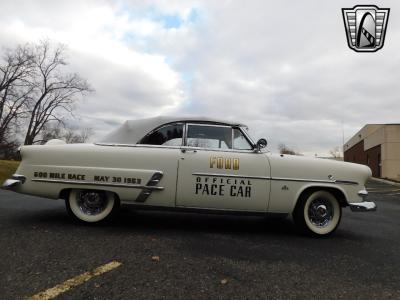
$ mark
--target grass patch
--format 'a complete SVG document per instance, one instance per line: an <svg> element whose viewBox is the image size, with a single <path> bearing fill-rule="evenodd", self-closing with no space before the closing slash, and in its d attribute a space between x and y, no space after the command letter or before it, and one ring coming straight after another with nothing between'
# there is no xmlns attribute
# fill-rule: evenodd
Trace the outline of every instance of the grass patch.
<svg viewBox="0 0 400 300"><path fill-rule="evenodd" d="M0 184L2 184L6 179L10 178L12 174L14 174L19 165L20 162L18 161L0 160Z"/></svg>

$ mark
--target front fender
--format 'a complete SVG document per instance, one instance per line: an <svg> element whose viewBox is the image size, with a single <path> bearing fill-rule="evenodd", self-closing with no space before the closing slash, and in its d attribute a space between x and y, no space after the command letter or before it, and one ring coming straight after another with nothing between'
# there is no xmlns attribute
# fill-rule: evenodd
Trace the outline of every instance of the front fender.
<svg viewBox="0 0 400 300"><path fill-rule="evenodd" d="M309 183L310 184L305 184L302 188L297 191L295 198L296 199L294 202L292 207L291 208L291 213L294 210L297 203L303 194L310 190L325 190L332 191L335 193L335 197L338 198L339 202L340 202L341 206L348 206L349 204L347 191L342 187L338 185L334 184L325 184L321 183L317 184Z"/></svg>
<svg viewBox="0 0 400 300"><path fill-rule="evenodd" d="M360 185L348 186L345 187L342 185L331 183L302 182L291 181L271 181L271 196L268 211L272 213L292 213L297 203L303 193L311 189L322 189L331 190L337 193L336 197L340 196L339 199L343 206L347 206L352 198L354 200L354 196L360 198L360 202L363 200L356 194L360 189Z"/></svg>

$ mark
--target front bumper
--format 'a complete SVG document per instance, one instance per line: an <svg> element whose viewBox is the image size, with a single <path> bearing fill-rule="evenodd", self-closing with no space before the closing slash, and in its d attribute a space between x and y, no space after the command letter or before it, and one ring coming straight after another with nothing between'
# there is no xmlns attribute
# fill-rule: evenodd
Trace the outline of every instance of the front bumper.
<svg viewBox="0 0 400 300"><path fill-rule="evenodd" d="M349 203L349 204L351 211L356 212L361 212L376 211L377 209L377 207L375 203L366 201L365 200L368 194L368 193L365 189L359 191L358 194L360 196L363 198L363 202L351 203Z"/></svg>
<svg viewBox="0 0 400 300"><path fill-rule="evenodd" d="M26 179L25 176L16 174L15 174L9 179L8 179L3 183L2 188L5 189L11 189L15 187L24 183Z"/></svg>

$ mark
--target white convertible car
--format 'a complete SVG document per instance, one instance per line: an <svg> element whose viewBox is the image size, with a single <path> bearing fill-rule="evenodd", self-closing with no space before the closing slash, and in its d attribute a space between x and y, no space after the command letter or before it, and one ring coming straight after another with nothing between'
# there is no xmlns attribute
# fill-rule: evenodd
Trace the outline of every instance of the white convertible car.
<svg viewBox="0 0 400 300"><path fill-rule="evenodd" d="M183 118L157 117L148 119L128 121L110 134L102 142L91 144L66 144L58 140L49 141L46 145L25 146L21 148L22 161L16 173L4 183L4 187L20 193L65 200L67 210L73 218L85 222L97 222L113 216L121 203L129 203L141 208L170 209L187 211L226 212L269 215L274 214L284 215L291 214L297 226L307 233L318 236L328 235L336 229L340 222L343 208L348 207L353 211L376 211L375 203L365 201L367 194L364 184L372 174L367 166L328 160L287 155L274 155L261 151L268 144L264 138L254 142L243 124L205 118Z"/></svg>

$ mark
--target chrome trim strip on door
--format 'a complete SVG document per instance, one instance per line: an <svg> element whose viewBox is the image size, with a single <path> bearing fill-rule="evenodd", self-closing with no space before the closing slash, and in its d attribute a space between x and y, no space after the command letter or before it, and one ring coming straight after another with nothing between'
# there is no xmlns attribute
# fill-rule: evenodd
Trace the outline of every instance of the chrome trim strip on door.
<svg viewBox="0 0 400 300"><path fill-rule="evenodd" d="M284 181L305 182L313 182L320 183L339 184L359 184L355 182L335 180L325 180L313 179L291 178L277 177L261 176L257 176L237 175L231 174L209 173L192 173L192 175L197 176L204 176L225 177L237 178L252 179L272 180L277 181Z"/></svg>
<svg viewBox="0 0 400 300"><path fill-rule="evenodd" d="M192 173L192 175L197 176L206 176L223 177L238 178L253 179L257 179L270 180L271 178L272 177L260 176L250 176L240 175L228 174L210 173Z"/></svg>

